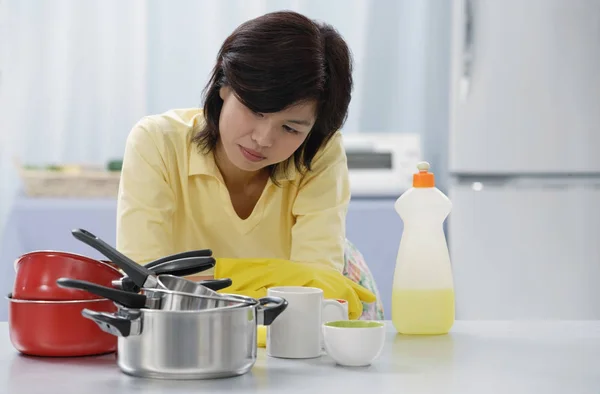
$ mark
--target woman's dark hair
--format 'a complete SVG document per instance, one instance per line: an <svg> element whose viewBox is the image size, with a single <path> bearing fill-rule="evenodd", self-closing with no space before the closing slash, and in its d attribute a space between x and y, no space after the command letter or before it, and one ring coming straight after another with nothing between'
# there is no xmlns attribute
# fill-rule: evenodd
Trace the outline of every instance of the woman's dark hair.
<svg viewBox="0 0 600 394"><path fill-rule="evenodd" d="M267 14L243 23L225 40L218 54L216 63L204 91L204 109L205 125L195 134L193 141L206 152L212 151L216 146L219 136L219 118L223 102L218 92L222 86L229 86L240 101L254 112L263 113L278 112L294 104L314 99L317 104L316 121L305 141L293 155L294 164L300 172L310 170L313 158L319 150L345 122L351 97L352 85L352 58L348 46L336 30L330 25L316 22L298 13L287 11L280 11ZM274 181L277 170L285 171L291 160L272 166L271 177Z"/></svg>

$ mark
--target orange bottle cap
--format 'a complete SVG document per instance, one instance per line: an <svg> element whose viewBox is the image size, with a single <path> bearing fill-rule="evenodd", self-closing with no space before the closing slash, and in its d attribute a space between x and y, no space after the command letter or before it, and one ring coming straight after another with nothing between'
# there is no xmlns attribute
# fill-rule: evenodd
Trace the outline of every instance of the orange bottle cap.
<svg viewBox="0 0 600 394"><path fill-rule="evenodd" d="M429 172L430 166L429 162L419 162L417 165L419 172L413 175L413 187L418 188L426 188L435 186L435 178L433 173Z"/></svg>

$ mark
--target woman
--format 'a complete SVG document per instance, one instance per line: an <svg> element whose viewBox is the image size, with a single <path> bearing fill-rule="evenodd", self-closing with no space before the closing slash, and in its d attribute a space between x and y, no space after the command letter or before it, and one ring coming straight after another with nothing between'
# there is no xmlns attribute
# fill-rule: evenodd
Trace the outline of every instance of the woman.
<svg viewBox="0 0 600 394"><path fill-rule="evenodd" d="M245 258L276 258L321 265L343 272L345 267L345 217L350 195L347 164L339 130L346 119L352 91L352 68L350 51L341 36L329 25L316 23L295 12L274 12L249 21L239 26L223 43L206 89L203 109L181 109L146 117L136 124L128 138L124 158L118 203L117 249L141 264L171 253L209 247L216 257Z"/></svg>

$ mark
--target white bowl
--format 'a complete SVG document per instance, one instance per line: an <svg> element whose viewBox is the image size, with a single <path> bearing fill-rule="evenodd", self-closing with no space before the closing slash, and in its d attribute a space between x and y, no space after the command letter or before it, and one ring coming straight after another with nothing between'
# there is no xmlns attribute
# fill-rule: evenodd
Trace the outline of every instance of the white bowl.
<svg viewBox="0 0 600 394"><path fill-rule="evenodd" d="M384 345L386 331L383 322L375 321L353 320L344 320L324 323L322 327L325 349L329 356L339 365L356 367L361 366L368 366L380 355Z"/></svg>

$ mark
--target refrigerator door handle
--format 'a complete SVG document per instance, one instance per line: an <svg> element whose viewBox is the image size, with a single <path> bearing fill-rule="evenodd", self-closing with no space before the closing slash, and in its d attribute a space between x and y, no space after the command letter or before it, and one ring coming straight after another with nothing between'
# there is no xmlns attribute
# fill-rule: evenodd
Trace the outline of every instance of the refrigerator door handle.
<svg viewBox="0 0 600 394"><path fill-rule="evenodd" d="M464 0L464 18L465 18L462 60L463 65L462 69L462 73L460 93L461 100L466 100L469 94L471 81L473 58L474 58L473 51L473 0Z"/></svg>

